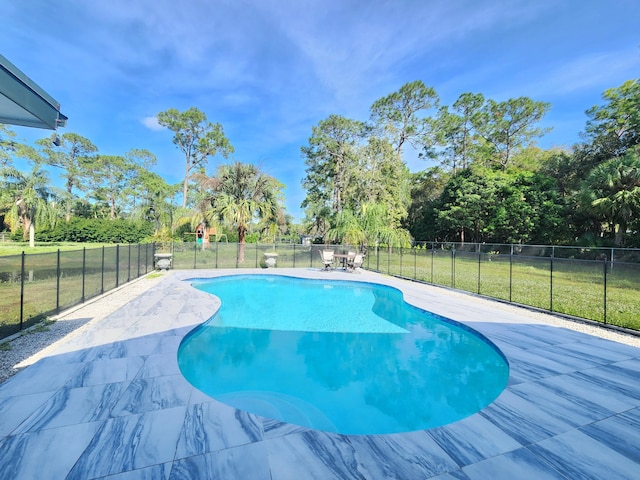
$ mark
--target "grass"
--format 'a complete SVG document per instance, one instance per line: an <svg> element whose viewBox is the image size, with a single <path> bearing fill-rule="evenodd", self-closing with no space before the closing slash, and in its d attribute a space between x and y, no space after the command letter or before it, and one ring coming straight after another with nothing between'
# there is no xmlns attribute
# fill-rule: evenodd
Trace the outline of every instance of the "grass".
<svg viewBox="0 0 640 480"><path fill-rule="evenodd" d="M47 251L24 255L24 289L21 294L22 255L0 256L0 339L20 330L21 296L22 304L23 329L35 324L47 316L98 295L141 275L153 268L150 250L142 246L109 246L103 249L100 245L93 244L84 251L78 249L78 244L66 244L64 251L61 244L55 244ZM58 256L57 249L61 250Z"/></svg>
<svg viewBox="0 0 640 480"><path fill-rule="evenodd" d="M62 251L77 250L82 250L83 246L89 249L95 249L100 248L103 246L116 246L112 244L90 243L62 242L49 242L51 243L36 242L34 247L30 248L28 242L5 242L0 244L0 256L21 255L23 251L27 254L57 252L58 249Z"/></svg>

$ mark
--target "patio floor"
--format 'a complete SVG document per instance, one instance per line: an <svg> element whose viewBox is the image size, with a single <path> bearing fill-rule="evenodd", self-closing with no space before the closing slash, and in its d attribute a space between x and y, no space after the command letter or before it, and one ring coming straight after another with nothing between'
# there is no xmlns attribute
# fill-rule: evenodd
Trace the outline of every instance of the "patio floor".
<svg viewBox="0 0 640 480"><path fill-rule="evenodd" d="M206 478L267 480L302 479L496 479L507 478L564 479L640 479L640 349L544 323L543 315L482 299L369 272L358 274L301 269L245 270L241 273L273 273L304 277L358 280L387 284L403 290L407 302L464 323L486 335L503 351L510 363L509 385L495 401L482 411L460 421L431 430L389 435L351 436L314 431L236 410L216 401L192 387L179 372L176 352L184 335L212 315L220 303L213 297L192 287L183 279L239 273L233 270L170 271L162 281L114 313L59 342L54 352L0 385L0 479L182 479Z"/></svg>

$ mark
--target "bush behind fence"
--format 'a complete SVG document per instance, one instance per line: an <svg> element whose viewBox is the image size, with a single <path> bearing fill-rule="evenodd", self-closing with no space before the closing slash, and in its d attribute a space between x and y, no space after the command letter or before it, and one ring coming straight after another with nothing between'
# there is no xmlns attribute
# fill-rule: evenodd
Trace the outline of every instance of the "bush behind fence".
<svg viewBox="0 0 640 480"><path fill-rule="evenodd" d="M35 254L26 254L0 257L0 338L4 338L36 323L47 316L81 303L91 298L104 293L147 273L154 269L154 244L133 244L98 248Z"/></svg>

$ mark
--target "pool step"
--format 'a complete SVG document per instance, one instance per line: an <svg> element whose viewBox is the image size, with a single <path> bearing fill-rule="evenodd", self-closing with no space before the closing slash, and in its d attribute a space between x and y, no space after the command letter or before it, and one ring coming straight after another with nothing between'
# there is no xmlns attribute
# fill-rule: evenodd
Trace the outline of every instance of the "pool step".
<svg viewBox="0 0 640 480"><path fill-rule="evenodd" d="M299 398L277 392L267 391L244 391L214 396L218 400L241 410L247 411L264 417L271 418L313 429L331 432L338 432L337 428L325 414L313 405Z"/></svg>

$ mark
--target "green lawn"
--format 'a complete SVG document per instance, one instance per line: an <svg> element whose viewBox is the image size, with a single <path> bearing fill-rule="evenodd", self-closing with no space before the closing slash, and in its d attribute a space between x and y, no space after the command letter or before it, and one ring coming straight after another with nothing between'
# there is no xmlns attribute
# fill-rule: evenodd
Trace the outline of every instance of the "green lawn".
<svg viewBox="0 0 640 480"><path fill-rule="evenodd" d="M62 242L50 242L52 243L35 242L35 246L31 249L28 242L4 242L0 244L0 256L21 255L23 251L27 254L56 252L58 249L62 251L75 250L80 250L84 247L91 249L101 248L103 246L115 246L112 244L90 243Z"/></svg>

